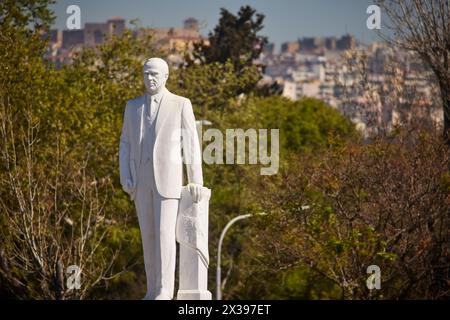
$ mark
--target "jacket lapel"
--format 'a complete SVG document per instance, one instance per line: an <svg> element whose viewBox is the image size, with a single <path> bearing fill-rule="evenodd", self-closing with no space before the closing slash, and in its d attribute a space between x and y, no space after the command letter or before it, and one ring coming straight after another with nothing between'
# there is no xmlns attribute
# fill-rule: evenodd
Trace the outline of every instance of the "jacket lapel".
<svg viewBox="0 0 450 320"><path fill-rule="evenodd" d="M146 102L146 95L143 95L141 101L136 109L135 114L136 119L135 123L139 125L139 129L138 136L139 137L138 144L138 149L137 147L138 152L137 159L139 160L141 156L143 135L144 125L144 106Z"/></svg>
<svg viewBox="0 0 450 320"><path fill-rule="evenodd" d="M158 113L156 118L155 131L155 137L157 136L160 129L171 112L171 106L170 102L171 98L171 93L166 89L163 95L162 96L160 104Z"/></svg>

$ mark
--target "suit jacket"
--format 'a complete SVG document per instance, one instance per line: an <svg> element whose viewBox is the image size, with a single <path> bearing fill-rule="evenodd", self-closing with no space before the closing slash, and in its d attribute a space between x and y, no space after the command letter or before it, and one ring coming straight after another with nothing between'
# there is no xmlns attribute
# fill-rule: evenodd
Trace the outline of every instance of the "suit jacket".
<svg viewBox="0 0 450 320"><path fill-rule="evenodd" d="M203 184L200 146L192 106L189 99L173 94L164 88L155 125L155 138L153 148L153 165L156 188L160 195L167 198L180 198L183 181L183 160L186 165L187 175L189 183ZM128 101L125 108L119 151L120 181L124 190L134 199L135 190L139 182L140 163L144 128L144 105L146 101L145 95ZM132 184L131 188L126 187L127 180L130 180Z"/></svg>

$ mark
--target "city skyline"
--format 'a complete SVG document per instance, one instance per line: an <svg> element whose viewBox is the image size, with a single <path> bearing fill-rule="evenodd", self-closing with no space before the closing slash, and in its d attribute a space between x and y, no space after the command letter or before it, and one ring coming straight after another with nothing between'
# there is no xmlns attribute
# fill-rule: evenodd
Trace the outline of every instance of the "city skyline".
<svg viewBox="0 0 450 320"><path fill-rule="evenodd" d="M365 10L374 0L341 0L338 5L330 0L304 0L300 1L286 0L275 3L267 0L231 1L219 1L195 0L187 4L178 0L158 1L133 0L126 2L119 0L106 1L100 0L90 2L83 0L61 0L51 7L55 11L56 18L53 27L62 30L66 29L65 23L68 16L66 12L67 5L77 4L81 10L81 25L92 22L103 22L114 16L119 16L126 19L128 26L131 19L139 19L142 26L156 28L182 27L184 20L190 17L197 19L200 23L200 33L205 37L216 25L220 16L220 8L224 7L235 15L242 5L249 5L265 15L264 29L259 33L268 37L269 42L275 43L275 50L279 51L282 43L293 41L305 37L314 37L341 36L347 33L354 36L360 41L365 43L380 40L376 31L367 29L366 22L368 15ZM158 12L152 11L151 7L158 7Z"/></svg>

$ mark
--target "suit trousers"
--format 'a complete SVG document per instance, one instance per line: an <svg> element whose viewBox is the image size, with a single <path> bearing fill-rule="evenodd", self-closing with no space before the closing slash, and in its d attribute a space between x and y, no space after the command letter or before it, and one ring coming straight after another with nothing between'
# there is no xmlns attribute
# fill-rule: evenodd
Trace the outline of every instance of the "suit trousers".
<svg viewBox="0 0 450 320"><path fill-rule="evenodd" d="M152 162L149 158L140 168L138 184L136 190L135 204L138 217L142 241L147 282L147 291L145 299L155 299L158 295L172 300L174 293L175 269L176 257L176 246L175 231L179 200L161 197L156 188Z"/></svg>

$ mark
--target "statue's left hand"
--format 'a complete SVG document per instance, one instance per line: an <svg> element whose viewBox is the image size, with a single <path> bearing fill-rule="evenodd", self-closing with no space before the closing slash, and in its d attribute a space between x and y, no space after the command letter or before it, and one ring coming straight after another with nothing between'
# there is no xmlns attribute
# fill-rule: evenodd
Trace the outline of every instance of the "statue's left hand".
<svg viewBox="0 0 450 320"><path fill-rule="evenodd" d="M202 190L203 186L199 184L191 183L189 183L188 186L189 191L195 203L197 203L201 201L202 194Z"/></svg>

